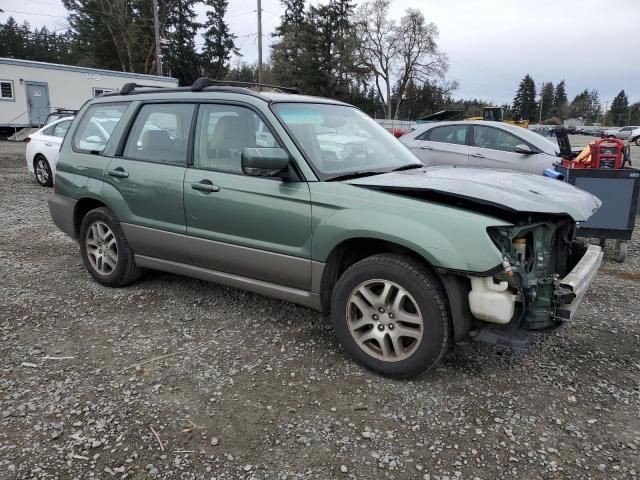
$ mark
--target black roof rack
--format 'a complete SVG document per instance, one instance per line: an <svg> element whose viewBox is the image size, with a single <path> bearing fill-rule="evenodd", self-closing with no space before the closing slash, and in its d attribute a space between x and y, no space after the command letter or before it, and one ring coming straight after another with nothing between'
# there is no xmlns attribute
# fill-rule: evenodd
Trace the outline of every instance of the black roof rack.
<svg viewBox="0 0 640 480"><path fill-rule="evenodd" d="M144 85L133 83L127 83L123 85L123 86L118 93L118 94L123 95L127 95L134 91L137 88L168 88L168 87L153 85Z"/></svg>
<svg viewBox="0 0 640 480"><path fill-rule="evenodd" d="M250 87L261 87L273 89L294 94L299 94L302 92L296 87L287 87L269 84L254 82L223 80L214 80L207 77L200 77L194 81L190 88L195 92L199 92L208 87L213 86L227 86Z"/></svg>

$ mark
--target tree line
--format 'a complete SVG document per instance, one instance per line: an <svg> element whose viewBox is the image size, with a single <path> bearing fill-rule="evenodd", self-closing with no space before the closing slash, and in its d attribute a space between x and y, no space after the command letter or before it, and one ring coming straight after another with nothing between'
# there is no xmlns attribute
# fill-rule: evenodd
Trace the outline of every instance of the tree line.
<svg viewBox="0 0 640 480"><path fill-rule="evenodd" d="M438 29L417 9L408 8L398 22L390 18L390 0L368 0L357 5L353 0L330 0L325 4L308 6L304 0L281 0L284 11L271 39L271 55L263 70L265 82L298 87L306 94L333 97L359 106L372 115L390 118L404 118L421 116L445 107L452 102L451 95L457 84L444 80L448 65L446 57L437 47ZM157 72L152 0L62 0L68 12L69 29L57 32L46 28L34 29L26 22L20 25L12 17L0 26L0 56L37 60L148 74ZM161 34L163 73L178 78L180 85L188 85L202 75L217 79L257 81L257 66L242 62L237 43L238 38L230 30L225 18L229 0L158 0L158 11ZM206 19L202 24L197 21L195 10L200 4L205 7Z"/></svg>
<svg viewBox="0 0 640 480"><path fill-rule="evenodd" d="M271 54L263 67L263 82L297 87L306 94L331 97L356 105L374 117L414 119L445 109L462 109L467 116L479 116L487 102L475 99L454 100L453 93L458 85L446 79L448 58L438 47L438 29L419 9L407 8L398 21L390 19L390 0L366 0L358 4L353 0L333 0L317 5L307 5L305 0L280 0L284 11L270 40ZM19 24L11 17L0 26L0 56L150 74L157 72L153 18L153 0L62 0L68 12L68 29L33 28L27 23ZM201 76L224 80L258 81L257 66L243 61L238 48L238 37L231 32L225 19L229 0L158 0L163 74L176 77L181 85L188 85ZM586 121L619 124L640 123L640 103L630 104L623 90L603 115L597 90L584 90L569 103L564 80L557 83L543 82L538 88L530 75L526 75L518 86L512 105L503 105L511 118L556 123L570 117L583 117ZM205 22L197 22L197 6L205 6Z"/></svg>
<svg viewBox="0 0 640 480"><path fill-rule="evenodd" d="M547 124L561 124L566 118L581 118L588 124L599 123L620 126L640 123L640 101L629 105L629 100L624 90L620 91L613 100L609 108L602 106L598 91L586 89L576 95L570 103L567 99L565 80L561 80L554 86L553 82L542 82L538 91L532 77L528 74L521 80L514 98L511 113L514 118L521 119L526 119L532 122L542 121Z"/></svg>
<svg viewBox="0 0 640 480"><path fill-rule="evenodd" d="M26 22L19 24L11 17L0 26L0 56L77 65L89 67L149 74L157 72L153 15L153 0L62 0L68 12L69 27L60 32L50 30L45 27L33 28ZM238 52L235 43L235 38L224 19L228 6L228 0L158 0L163 66L163 73L177 78L182 85L189 85L200 76L206 75L216 78L225 78L230 58ZM196 21L195 6L202 3L206 9L206 21L202 23ZM195 45L198 32L205 39L202 45Z"/></svg>

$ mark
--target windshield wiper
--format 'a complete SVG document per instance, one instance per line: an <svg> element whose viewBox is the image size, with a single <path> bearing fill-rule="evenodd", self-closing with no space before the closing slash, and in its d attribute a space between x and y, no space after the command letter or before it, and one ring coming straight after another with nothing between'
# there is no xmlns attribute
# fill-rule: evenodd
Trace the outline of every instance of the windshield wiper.
<svg viewBox="0 0 640 480"><path fill-rule="evenodd" d="M388 173L384 171L361 171L356 171L334 176L327 178L326 181L338 181L345 180L362 177L376 175L386 173Z"/></svg>
<svg viewBox="0 0 640 480"><path fill-rule="evenodd" d="M390 170L390 172L394 172L408 170L412 169L423 168L425 165L421 163L415 163L413 164L409 164L399 167Z"/></svg>

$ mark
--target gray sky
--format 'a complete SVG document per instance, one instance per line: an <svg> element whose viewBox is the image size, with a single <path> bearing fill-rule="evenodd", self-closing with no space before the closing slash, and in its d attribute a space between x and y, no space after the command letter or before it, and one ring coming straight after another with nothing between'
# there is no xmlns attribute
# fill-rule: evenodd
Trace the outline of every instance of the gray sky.
<svg viewBox="0 0 640 480"><path fill-rule="evenodd" d="M529 72L536 82L565 80L570 99L585 88L598 89L603 106L624 88L632 102L640 100L640 64L637 60L640 49L640 0L456 0L393 0L391 10L397 19L407 7L421 8L429 22L433 21L440 29L439 47L449 56L450 66L446 79L460 82L455 97L475 97L496 102L511 102L520 79ZM0 0L0 6L6 13L0 15L0 20L5 20L9 14L38 26L43 25L59 29L66 25L64 9L59 0ZM230 0L227 18L245 60L251 62L257 59L256 22L256 0ZM271 40L269 35L278 23L282 9L278 0L263 0L264 55L268 57ZM204 9L199 15L204 21Z"/></svg>

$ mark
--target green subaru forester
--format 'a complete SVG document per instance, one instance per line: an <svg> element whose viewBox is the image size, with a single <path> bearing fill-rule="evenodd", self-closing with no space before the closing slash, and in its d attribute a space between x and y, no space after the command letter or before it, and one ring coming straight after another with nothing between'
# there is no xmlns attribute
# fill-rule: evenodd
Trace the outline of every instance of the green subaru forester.
<svg viewBox="0 0 640 480"><path fill-rule="evenodd" d="M150 89L130 84L119 93L102 96L85 104L72 124L58 157L54 196L48 202L54 223L79 242L81 256L90 275L104 286L119 287L135 281L145 267L211 281L294 302L331 315L337 337L347 352L375 372L398 377L414 376L438 363L448 346L471 338L512 348L526 348L529 330L552 328L571 318L603 259L600 247L575 241L575 226L599 209L599 199L564 182L533 175L483 169L444 167L425 168L401 143L360 110L337 101L270 90L246 88L199 79L191 88Z"/></svg>

